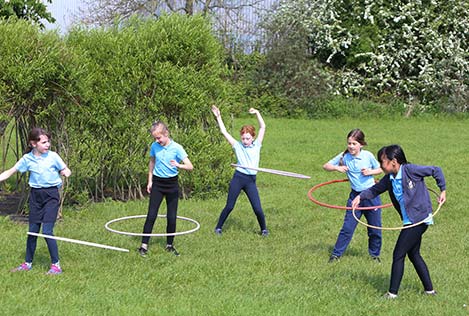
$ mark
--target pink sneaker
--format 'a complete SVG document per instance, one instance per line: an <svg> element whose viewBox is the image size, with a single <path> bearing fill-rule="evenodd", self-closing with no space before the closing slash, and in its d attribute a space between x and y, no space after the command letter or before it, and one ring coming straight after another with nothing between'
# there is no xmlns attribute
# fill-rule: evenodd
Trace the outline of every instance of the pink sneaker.
<svg viewBox="0 0 469 316"><path fill-rule="evenodd" d="M32 269L32 265L30 264L28 264L25 262L23 263L19 266L9 271L11 271L11 272L28 271Z"/></svg>
<svg viewBox="0 0 469 316"><path fill-rule="evenodd" d="M54 275L61 274L62 272L62 270L60 266L53 264L52 263L50 269L46 274L50 275Z"/></svg>

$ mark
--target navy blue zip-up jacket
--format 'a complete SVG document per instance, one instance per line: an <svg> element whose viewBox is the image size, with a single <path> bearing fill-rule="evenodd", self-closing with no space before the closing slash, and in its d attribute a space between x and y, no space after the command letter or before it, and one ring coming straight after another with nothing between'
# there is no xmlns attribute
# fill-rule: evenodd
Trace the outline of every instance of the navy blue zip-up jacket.
<svg viewBox="0 0 469 316"><path fill-rule="evenodd" d="M441 191L447 190L444 176L440 167L432 166L425 166L410 164L401 164L402 174L402 180L404 199L404 203L407 214L412 223L420 222L429 216L432 211L432 205L428 190L424 182L424 178L431 175L435 180L437 185ZM393 204L402 219L402 214L400 206L393 192L392 185L389 174L386 174L380 181L370 188L360 193L360 199L371 199L387 190Z"/></svg>

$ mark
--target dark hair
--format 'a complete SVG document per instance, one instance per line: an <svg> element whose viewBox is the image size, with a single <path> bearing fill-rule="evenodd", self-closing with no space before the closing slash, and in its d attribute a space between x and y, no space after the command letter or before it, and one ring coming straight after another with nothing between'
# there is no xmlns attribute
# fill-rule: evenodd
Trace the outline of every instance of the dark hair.
<svg viewBox="0 0 469 316"><path fill-rule="evenodd" d="M42 128L35 127L29 132L28 139L28 146L25 152L26 153L27 153L31 152L33 148L31 144L32 141L36 142L40 140L40 136L47 136L50 141L51 137L51 134Z"/></svg>
<svg viewBox="0 0 469 316"><path fill-rule="evenodd" d="M395 158L398 163L401 164L407 164L408 162L406 158L405 154L402 148L398 145L388 145L390 146L385 146L380 149L377 154L378 161L382 164L382 157L385 156L388 160L392 160Z"/></svg>
<svg viewBox="0 0 469 316"><path fill-rule="evenodd" d="M365 140L365 135L363 131L357 128L350 131L347 136L347 140L351 137L354 139L363 146L367 145L366 141ZM344 155L348 152L348 148L347 147L343 153L342 152L342 157L339 162L339 165L344 165L343 159Z"/></svg>

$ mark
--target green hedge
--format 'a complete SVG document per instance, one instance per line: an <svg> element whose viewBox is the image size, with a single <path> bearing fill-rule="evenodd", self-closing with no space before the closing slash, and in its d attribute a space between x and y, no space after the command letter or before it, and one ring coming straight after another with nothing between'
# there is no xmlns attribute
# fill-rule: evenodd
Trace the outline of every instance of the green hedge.
<svg viewBox="0 0 469 316"><path fill-rule="evenodd" d="M210 24L203 18L172 15L153 20L132 19L124 25L98 29L74 28L63 39L54 32L42 32L30 24L19 21L0 21L0 113L2 121L28 122L20 126L25 132L33 125L43 126L53 131L55 148L74 171L66 188L69 201L82 203L90 198L96 200L110 197L120 199L141 198L147 180L148 150L152 140L148 130L152 122L159 119L167 122L174 140L185 147L195 168L193 172L180 172L183 196L204 196L226 188L231 171L229 149L223 142L210 111L210 105L216 101L228 114L236 105L226 104L234 100L234 93L230 84L223 79L227 76L221 47L211 33Z"/></svg>

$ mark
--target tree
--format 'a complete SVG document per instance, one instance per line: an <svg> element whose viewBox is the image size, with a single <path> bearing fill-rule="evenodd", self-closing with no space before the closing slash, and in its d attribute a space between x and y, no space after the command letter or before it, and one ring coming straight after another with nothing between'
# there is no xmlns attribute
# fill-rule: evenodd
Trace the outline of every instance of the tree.
<svg viewBox="0 0 469 316"><path fill-rule="evenodd" d="M469 62L468 51L469 36L467 32L469 5L468 0L418 0L414 1L386 0L365 0L361 1L341 0L282 0L279 8L270 23L280 30L299 26L306 31L312 57L322 62L338 75L337 92L344 95L355 95L359 96L392 94L405 100L409 105L419 103L427 106L444 99L453 104L453 110L467 111L467 98L469 94Z"/></svg>
<svg viewBox="0 0 469 316"><path fill-rule="evenodd" d="M257 39L261 37L260 30L256 25L259 20L259 16L266 13L278 0L84 0L83 5L79 10L79 14L74 18L85 25L98 26L108 26L129 19L132 15L136 15L140 17L158 17L164 14L174 14L194 15L199 14L205 17L211 17L213 28L217 35L222 41L225 47L231 52L245 49L246 44L251 44L253 38Z"/></svg>
<svg viewBox="0 0 469 316"><path fill-rule="evenodd" d="M38 24L42 28L44 28L44 24L40 20L45 20L53 24L55 21L50 12L47 11L47 5L43 1L37 0L0 0L0 18L3 17L3 18L16 17L22 19L28 20ZM46 0L48 3L52 3L52 0Z"/></svg>
<svg viewBox="0 0 469 316"><path fill-rule="evenodd" d="M80 21L86 24L97 25L110 25L114 23L116 19L127 19L131 16L136 14L144 17L153 16L157 17L164 13L180 13L188 15L201 14L205 16L209 14L219 15L220 11L230 12L239 11L245 8L254 8L261 9L264 4L271 1L261 0L167 0L83 0L84 6L80 8Z"/></svg>

